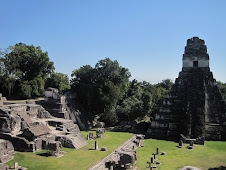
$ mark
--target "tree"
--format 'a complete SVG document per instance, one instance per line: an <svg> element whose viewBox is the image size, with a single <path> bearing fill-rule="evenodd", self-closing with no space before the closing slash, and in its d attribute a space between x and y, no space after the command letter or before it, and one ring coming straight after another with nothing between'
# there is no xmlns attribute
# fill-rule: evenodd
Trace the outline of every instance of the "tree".
<svg viewBox="0 0 226 170"><path fill-rule="evenodd" d="M161 80L163 81L157 84L156 83L156 87L161 87L167 90L168 91L170 91L172 86L174 83L173 84L172 80L168 79L163 79L165 80Z"/></svg>
<svg viewBox="0 0 226 170"><path fill-rule="evenodd" d="M32 45L28 45L21 43L9 47L10 51L10 52L5 54L4 58L1 59L4 63L6 69L10 74L14 74L16 76L20 79L25 80L31 80L39 76L43 78L44 80L54 69L53 62L49 61L48 53L46 52L42 52L41 48L38 46L39 47L35 47Z"/></svg>
<svg viewBox="0 0 226 170"><path fill-rule="evenodd" d="M60 91L65 91L70 89L69 79L67 75L62 73L53 72L53 74L52 72L49 78L47 78L45 85L46 88L51 87L56 88Z"/></svg>
<svg viewBox="0 0 226 170"><path fill-rule="evenodd" d="M94 114L101 115L104 120L112 120L108 122L112 124L117 122L116 108L118 103L122 100L127 90L129 81L130 73L128 69L120 66L119 63L108 58L99 61L94 68L88 65L80 67L80 68L73 71L72 75L71 87L76 93L78 99L85 109Z"/></svg>
<svg viewBox="0 0 226 170"><path fill-rule="evenodd" d="M154 85L153 87L150 83L143 81L145 82L138 82L138 81L134 79L132 82L130 82L129 88L126 95L122 102L119 106L117 110L118 114L119 115L121 120L127 120L131 121L133 120L140 119L140 120L147 116L150 117L153 110L154 103L153 99Z"/></svg>
<svg viewBox="0 0 226 170"><path fill-rule="evenodd" d="M155 104L156 109L157 111L159 107L162 103L164 98L166 98L172 87L174 83L173 84L172 80L168 79L163 79L165 80L161 80L163 81L155 85L155 96L156 106Z"/></svg>
<svg viewBox="0 0 226 170"><path fill-rule="evenodd" d="M28 45L20 43L14 46L10 46L7 50L1 52L0 64L1 67L0 84L2 92L4 92L6 88L8 92L7 97L12 97L12 94L17 97L27 99L25 98L44 96L44 86L45 80L50 73L54 70L53 62L49 61L48 52L42 52L41 47L35 47L32 45ZM27 92L26 90L27 87Z"/></svg>
<svg viewBox="0 0 226 170"><path fill-rule="evenodd" d="M72 74L71 75L72 78L71 83L71 90L76 93L77 98L78 100L86 110L86 111L91 112L95 110L95 106L97 106L96 95L94 94L96 94L98 90L98 86L95 82L95 76L96 78L94 71L95 71L90 65L86 65L84 66L83 66L78 69L73 70Z"/></svg>

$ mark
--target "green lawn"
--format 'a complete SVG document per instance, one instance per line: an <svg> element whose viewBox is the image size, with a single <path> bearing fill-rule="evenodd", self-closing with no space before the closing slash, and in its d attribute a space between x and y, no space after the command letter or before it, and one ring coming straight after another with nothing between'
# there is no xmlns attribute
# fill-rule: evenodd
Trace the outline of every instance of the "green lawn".
<svg viewBox="0 0 226 170"><path fill-rule="evenodd" d="M107 132L104 134L104 138L98 139L98 143L99 147L106 147L109 149L106 152L93 150L94 148L94 141L88 141L88 145L78 150L66 148L61 149L67 152L64 156L60 158L50 157L46 157L37 155L37 154L47 152L44 150L40 152L33 153L29 152L18 152L14 155L14 159L6 164L13 166L14 161L19 163L19 165L26 167L31 170L60 170L64 169L71 170L83 170L87 169L102 159L113 151L123 143L131 137L134 135L132 133L114 132ZM82 132L81 132L84 137L89 133L84 131Z"/></svg>
<svg viewBox="0 0 226 170"><path fill-rule="evenodd" d="M138 148L137 155L138 159L137 164L140 169L144 169L147 165L147 161L150 161L150 157L153 155L151 154L156 152L156 148L159 147L161 153L162 152L164 151L168 154L164 156L159 155L156 156L158 159L162 164L159 168L159 169L168 170L178 170L178 169L188 165L198 167L204 170L206 170L211 167L212 168L223 166L226 166L226 142L222 141L206 141L204 146L200 145L194 145L194 149L191 150L186 148L189 144L183 144L183 148L177 148L178 143L172 142L173 141L168 141L152 139L147 139L143 142L145 147L141 148Z"/></svg>

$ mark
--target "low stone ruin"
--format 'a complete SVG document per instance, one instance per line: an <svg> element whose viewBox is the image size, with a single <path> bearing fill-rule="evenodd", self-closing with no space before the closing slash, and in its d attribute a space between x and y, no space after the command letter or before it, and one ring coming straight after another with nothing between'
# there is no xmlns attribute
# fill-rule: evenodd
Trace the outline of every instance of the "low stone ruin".
<svg viewBox="0 0 226 170"><path fill-rule="evenodd" d="M96 125L96 128L104 128L105 127L105 123L104 122L100 122L98 121Z"/></svg>
<svg viewBox="0 0 226 170"><path fill-rule="evenodd" d="M180 169L178 170L202 170L199 168L190 166L186 166Z"/></svg>
<svg viewBox="0 0 226 170"><path fill-rule="evenodd" d="M67 147L78 149L86 145L87 143L83 137L81 136L79 128L77 124L74 124L72 120L68 120L54 117L40 105L36 104L33 102L24 102L15 104L8 102L4 97L4 101L0 102L0 119L0 139L4 139L10 141L14 147L15 151L29 151L34 152L42 149L47 148L49 143L56 143L61 142L62 146Z"/></svg>
<svg viewBox="0 0 226 170"><path fill-rule="evenodd" d="M144 137L146 136L142 135L136 135L136 138L133 142L139 147L143 147L143 145Z"/></svg>
<svg viewBox="0 0 226 170"><path fill-rule="evenodd" d="M9 166L4 164L0 164L0 169L3 170L9 170Z"/></svg>
<svg viewBox="0 0 226 170"><path fill-rule="evenodd" d="M7 140L0 139L0 163L8 162L9 160L13 159L14 148L11 142Z"/></svg>
<svg viewBox="0 0 226 170"><path fill-rule="evenodd" d="M105 133L105 128L97 128L96 131L96 137L99 138L103 136L101 135Z"/></svg>
<svg viewBox="0 0 226 170"><path fill-rule="evenodd" d="M110 163L112 167L117 168L115 167L120 168L129 169L133 168L136 162L137 158L137 153L136 151L137 147L141 147L144 140L145 135L138 135L140 134L134 136L136 137L132 139L129 143L125 143L126 145L118 150L115 151L115 152L112 156Z"/></svg>
<svg viewBox="0 0 226 170"><path fill-rule="evenodd" d="M52 156L60 157L64 155L64 152L59 150L63 147L62 146L61 142L57 141L52 141L48 143L46 148L48 152L48 154L50 154Z"/></svg>
<svg viewBox="0 0 226 170"><path fill-rule="evenodd" d="M103 135L105 132L105 128L97 128L96 131L96 137L93 132L91 132L87 135L86 139L89 140L96 140L94 139L103 137Z"/></svg>
<svg viewBox="0 0 226 170"><path fill-rule="evenodd" d="M119 159L121 165L131 164L134 165L136 160L136 152L131 150L132 151L123 151L125 152L122 151L118 153L120 157L120 161Z"/></svg>
<svg viewBox="0 0 226 170"><path fill-rule="evenodd" d="M107 147L101 147L100 151L108 151Z"/></svg>
<svg viewBox="0 0 226 170"><path fill-rule="evenodd" d="M133 168L137 159L137 155L135 150L131 149L123 149L123 148L119 150L116 150L114 154L111 157L111 161L109 163L110 167L117 168L131 169L132 166Z"/></svg>
<svg viewBox="0 0 226 170"><path fill-rule="evenodd" d="M196 144L204 145L204 141L205 137L204 136L196 138L197 139L193 139L185 137L183 134L180 134L180 141L181 139L183 143L190 143L192 141Z"/></svg>
<svg viewBox="0 0 226 170"><path fill-rule="evenodd" d="M14 166L9 169L20 170L27 170L27 168L25 167L20 166L18 163L19 162L14 162Z"/></svg>

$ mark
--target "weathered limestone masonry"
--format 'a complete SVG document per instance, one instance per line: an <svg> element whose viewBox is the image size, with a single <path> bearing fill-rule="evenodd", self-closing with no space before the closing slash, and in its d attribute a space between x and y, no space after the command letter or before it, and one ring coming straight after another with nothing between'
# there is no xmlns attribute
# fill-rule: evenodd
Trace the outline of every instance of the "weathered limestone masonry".
<svg viewBox="0 0 226 170"><path fill-rule="evenodd" d="M11 142L6 140L0 139L0 163L3 163L8 161L13 158L14 148Z"/></svg>
<svg viewBox="0 0 226 170"><path fill-rule="evenodd" d="M58 90L54 88L47 88L45 92L45 100L43 101L39 101L39 105L40 103L47 111L51 113L52 116L65 119L70 119L74 121L75 121L75 119L74 115L70 115L67 110L67 104L65 100L65 96L58 93Z"/></svg>
<svg viewBox="0 0 226 170"><path fill-rule="evenodd" d="M16 151L29 151L34 152L46 148L53 143L57 145L55 141L59 141L63 147L68 147L78 149L86 145L87 143L80 133L79 126L70 120L59 118L54 117L40 105L36 104L35 102L29 101L21 102L16 104L9 102L4 98L0 97L0 139L4 139L10 141Z"/></svg>
<svg viewBox="0 0 226 170"><path fill-rule="evenodd" d="M178 140L180 136L190 139L195 139L196 143L204 144L204 139L209 140L226 140L226 121L225 117L226 109L225 101L223 99L220 91L213 76L212 72L210 72L209 63L209 56L207 52L207 48L204 41L196 37L187 40L187 45L185 48L185 52L183 56L183 67L168 96L164 101L162 106L156 116L154 121L152 122L151 127L147 132L153 137Z"/></svg>
<svg viewBox="0 0 226 170"><path fill-rule="evenodd" d="M64 95L60 94L57 89L49 87L49 88L46 89L45 94L45 100L43 101L39 101L38 104L42 105L52 116L60 118L72 120L76 125L77 127L79 124L79 128L82 130L86 129L85 126L81 120L79 116L79 114L77 110L73 110L73 108L71 105L71 103L73 99L73 95L69 93L69 92Z"/></svg>

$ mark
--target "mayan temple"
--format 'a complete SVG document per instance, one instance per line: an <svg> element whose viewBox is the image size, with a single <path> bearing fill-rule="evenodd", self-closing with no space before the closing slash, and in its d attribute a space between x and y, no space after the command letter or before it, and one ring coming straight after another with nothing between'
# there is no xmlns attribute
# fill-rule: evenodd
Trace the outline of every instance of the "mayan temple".
<svg viewBox="0 0 226 170"><path fill-rule="evenodd" d="M189 139L195 139L197 142L201 140L201 144L203 144L205 140L226 140L226 126L225 115L226 111L225 102L217 85L209 66L209 56L207 52L207 48L204 41L196 37L192 38L187 40L187 45L183 57L183 67L168 96L164 101L162 106L154 119L148 132L153 137L165 139L174 139L176 140L182 137Z"/></svg>

